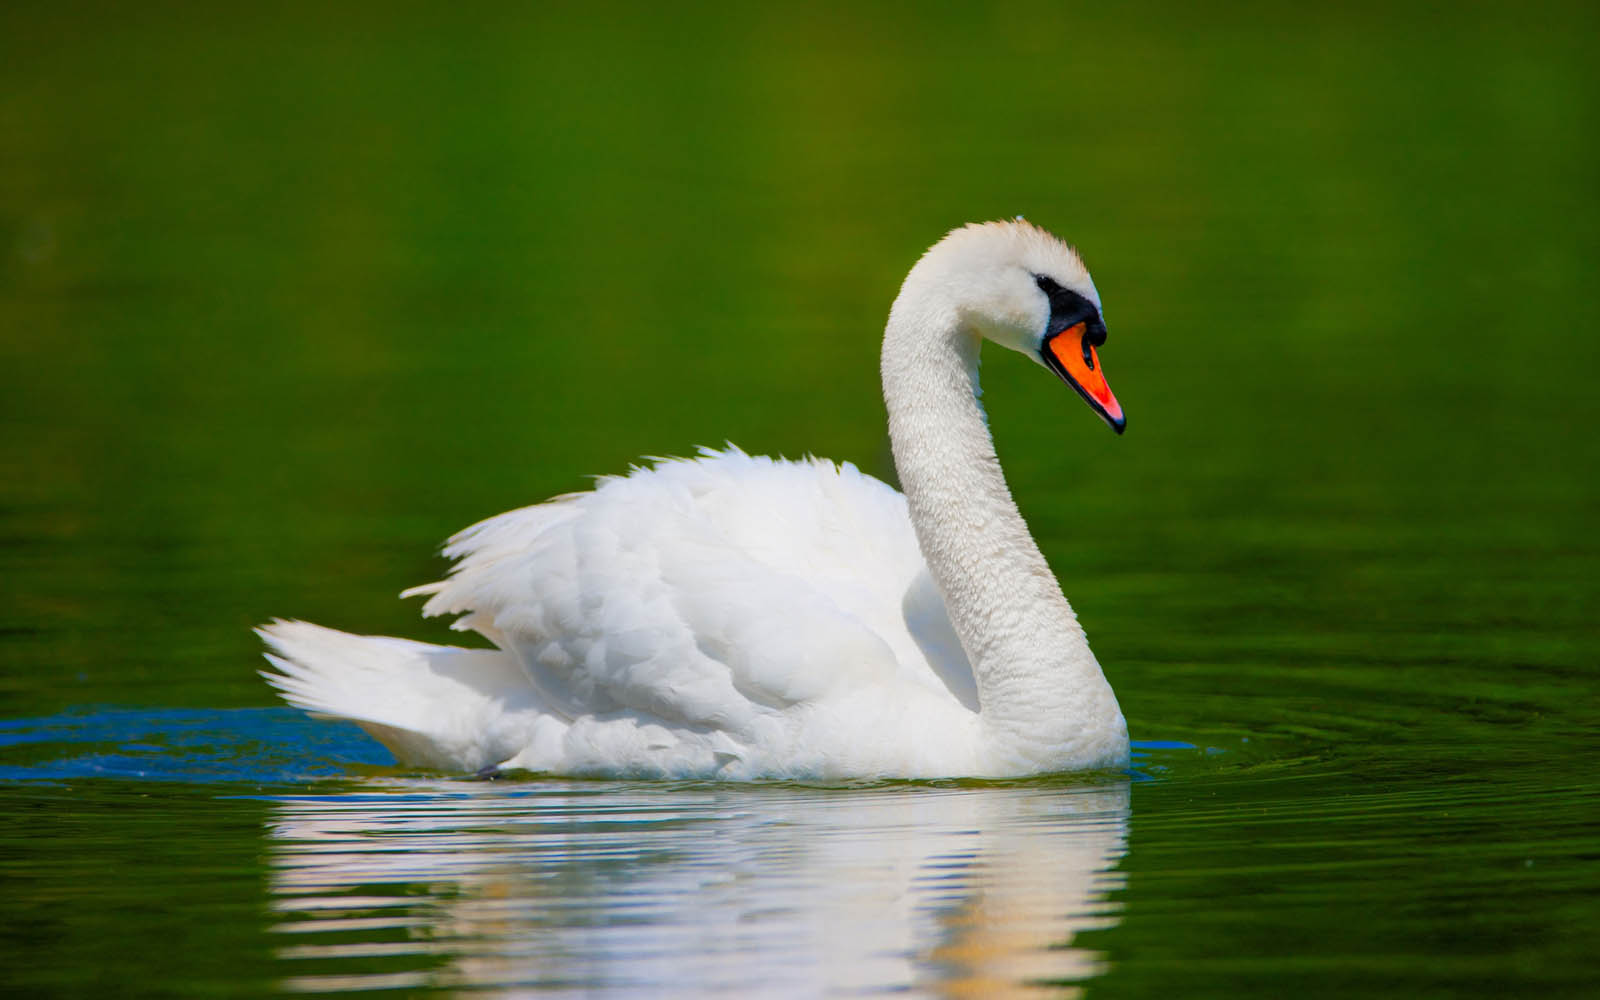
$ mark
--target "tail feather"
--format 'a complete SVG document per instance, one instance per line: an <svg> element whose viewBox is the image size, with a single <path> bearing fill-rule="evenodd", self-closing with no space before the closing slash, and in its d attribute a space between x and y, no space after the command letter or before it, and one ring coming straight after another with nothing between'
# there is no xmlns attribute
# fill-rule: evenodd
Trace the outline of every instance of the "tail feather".
<svg viewBox="0 0 1600 1000"><path fill-rule="evenodd" d="M276 671L261 672L289 703L315 715L354 721L390 750L404 764L456 771L475 771L504 762L541 737L565 728L564 722L546 713L517 661L502 651L439 646L389 637L353 635L304 622L279 620L255 630L272 650L265 655Z"/></svg>

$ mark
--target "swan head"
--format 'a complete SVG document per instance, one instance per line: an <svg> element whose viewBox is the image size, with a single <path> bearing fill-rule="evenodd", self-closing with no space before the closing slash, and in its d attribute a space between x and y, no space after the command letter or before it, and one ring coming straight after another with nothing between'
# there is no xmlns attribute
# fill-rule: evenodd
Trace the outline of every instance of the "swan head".
<svg viewBox="0 0 1600 1000"><path fill-rule="evenodd" d="M1107 382L1096 351L1107 340L1099 295L1078 252L1059 238L1019 217L1015 220L970 224L953 231L923 255L907 278L895 307L906 301L932 302L953 313L958 327L1024 355L1052 371L1076 391L1113 430L1120 434L1126 425L1123 411Z"/></svg>

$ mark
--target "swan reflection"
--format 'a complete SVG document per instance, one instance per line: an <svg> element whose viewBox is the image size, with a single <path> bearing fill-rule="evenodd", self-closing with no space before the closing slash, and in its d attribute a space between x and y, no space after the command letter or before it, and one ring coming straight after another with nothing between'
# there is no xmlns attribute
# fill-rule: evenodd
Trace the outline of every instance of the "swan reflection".
<svg viewBox="0 0 1600 1000"><path fill-rule="evenodd" d="M279 948L292 990L331 991L434 987L597 993L814 995L895 989L938 995L1036 994L1042 983L1059 993L1099 972L1101 956L1073 944L1079 932L1115 924L1116 863L1125 850L1129 786L939 788L900 786L861 790L596 784L400 783L379 792L279 799L268 831Z"/></svg>

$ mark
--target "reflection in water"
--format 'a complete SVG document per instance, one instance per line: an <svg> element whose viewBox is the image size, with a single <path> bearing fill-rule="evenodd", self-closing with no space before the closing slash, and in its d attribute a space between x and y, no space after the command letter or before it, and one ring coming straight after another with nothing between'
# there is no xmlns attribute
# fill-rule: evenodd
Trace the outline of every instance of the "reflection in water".
<svg viewBox="0 0 1600 1000"><path fill-rule="evenodd" d="M1047 985L1058 993L1098 972L1100 956L1071 945L1076 933L1116 922L1107 894L1122 884L1111 868L1125 851L1129 786L940 788L898 786L865 790L593 784L438 784L401 785L392 792L281 799L270 827L273 896L290 989L313 991L433 987L524 987L592 993L808 995L902 989L942 995L997 996Z"/></svg>

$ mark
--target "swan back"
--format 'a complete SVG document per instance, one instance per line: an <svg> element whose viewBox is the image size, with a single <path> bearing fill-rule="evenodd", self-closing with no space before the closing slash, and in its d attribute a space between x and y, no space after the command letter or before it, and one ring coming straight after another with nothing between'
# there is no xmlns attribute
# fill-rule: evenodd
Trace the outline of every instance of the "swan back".
<svg viewBox="0 0 1600 1000"><path fill-rule="evenodd" d="M484 633L519 662L541 705L571 725L559 760L521 759L520 765L542 770L654 773L785 774L940 773L949 765L920 764L916 736L887 727L872 740L819 739L818 719L905 716L912 703L923 705L922 719L971 716L974 681L942 611L916 584L926 574L901 494L845 463L776 461L729 449L602 479L594 491L500 515L458 534L446 551L460 561L449 579L412 591L430 595L424 614L462 614L455 626ZM872 725L840 720L834 734L870 731Z"/></svg>

